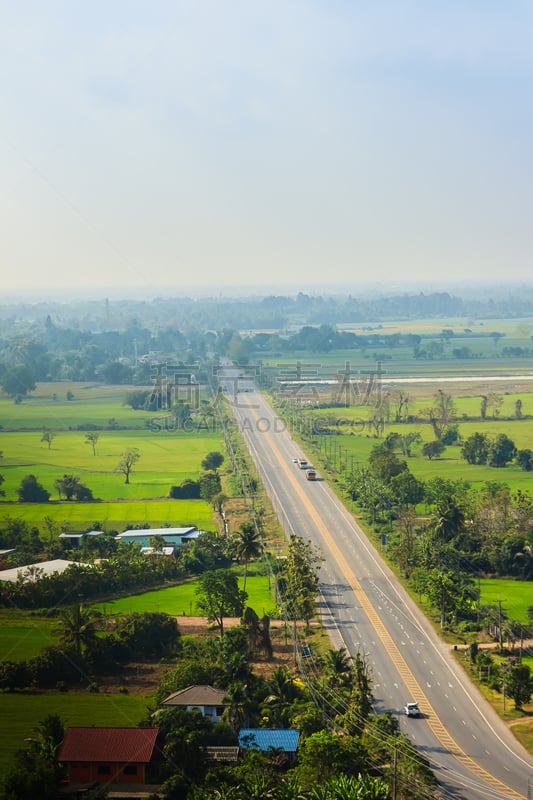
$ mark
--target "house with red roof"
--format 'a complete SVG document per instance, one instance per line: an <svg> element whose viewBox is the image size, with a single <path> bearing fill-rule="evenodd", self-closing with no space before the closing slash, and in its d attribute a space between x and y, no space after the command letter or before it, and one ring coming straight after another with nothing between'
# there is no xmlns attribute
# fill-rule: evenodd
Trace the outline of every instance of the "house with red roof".
<svg viewBox="0 0 533 800"><path fill-rule="evenodd" d="M59 762L67 767L69 782L84 783L94 782L111 783L147 783L146 771L153 759L159 728L99 727L68 727L59 755Z"/></svg>

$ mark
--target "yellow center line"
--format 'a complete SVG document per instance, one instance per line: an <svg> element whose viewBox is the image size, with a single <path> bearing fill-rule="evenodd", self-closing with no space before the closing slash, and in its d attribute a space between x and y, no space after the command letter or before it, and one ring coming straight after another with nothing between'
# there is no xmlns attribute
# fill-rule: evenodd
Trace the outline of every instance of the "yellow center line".
<svg viewBox="0 0 533 800"><path fill-rule="evenodd" d="M524 796L505 784L478 764L458 745L445 728L391 636L329 531L302 488L301 484L295 477L275 443L271 434L266 430L260 435L265 435L279 463L319 531L345 576L362 608L376 632L391 660L398 671L406 687L426 718L427 723L439 743L461 763L477 776L496 789L505 792L506 796L523 800ZM259 415L247 399L247 406L258 421Z"/></svg>

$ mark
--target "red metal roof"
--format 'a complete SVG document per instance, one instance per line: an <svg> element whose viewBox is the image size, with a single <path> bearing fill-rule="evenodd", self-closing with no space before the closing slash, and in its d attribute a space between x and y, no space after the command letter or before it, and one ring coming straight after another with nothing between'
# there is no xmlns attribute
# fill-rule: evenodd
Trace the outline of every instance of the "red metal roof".
<svg viewBox="0 0 533 800"><path fill-rule="evenodd" d="M59 756L59 761L65 763L74 762L147 763L151 760L159 728L95 727L69 727L66 732L62 747Z"/></svg>

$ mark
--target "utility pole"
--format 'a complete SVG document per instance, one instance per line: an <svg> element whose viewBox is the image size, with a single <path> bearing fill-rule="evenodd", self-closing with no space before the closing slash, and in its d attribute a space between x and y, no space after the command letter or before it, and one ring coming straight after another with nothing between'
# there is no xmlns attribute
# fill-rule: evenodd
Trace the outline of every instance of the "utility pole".
<svg viewBox="0 0 533 800"><path fill-rule="evenodd" d="M394 735L393 740L393 756L392 763L393 773L392 792L392 796L391 800L396 800L397 796L397 756L396 735Z"/></svg>
<svg viewBox="0 0 533 800"><path fill-rule="evenodd" d="M501 600L498 600L498 637L500 653L503 652L503 647L502 626L502 613Z"/></svg>

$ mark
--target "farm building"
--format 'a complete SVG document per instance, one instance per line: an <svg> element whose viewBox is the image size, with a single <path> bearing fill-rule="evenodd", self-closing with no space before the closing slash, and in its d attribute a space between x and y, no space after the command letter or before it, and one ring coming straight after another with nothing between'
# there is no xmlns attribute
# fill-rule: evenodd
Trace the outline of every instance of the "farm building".
<svg viewBox="0 0 533 800"><path fill-rule="evenodd" d="M191 541L198 538L203 533L194 526L187 527L140 529L139 530L133 529L127 530L115 537L119 543L133 543L137 544L142 548L150 548L150 550L144 552L152 552L152 542L155 537L161 541L163 547L179 548Z"/></svg>
<svg viewBox="0 0 533 800"><path fill-rule="evenodd" d="M55 559L55 560L37 563L4 570L0 570L0 581L16 582L21 578L26 582L39 580L43 577L58 573L64 572L69 567L74 564L81 566L90 566L88 565L62 559Z"/></svg>

